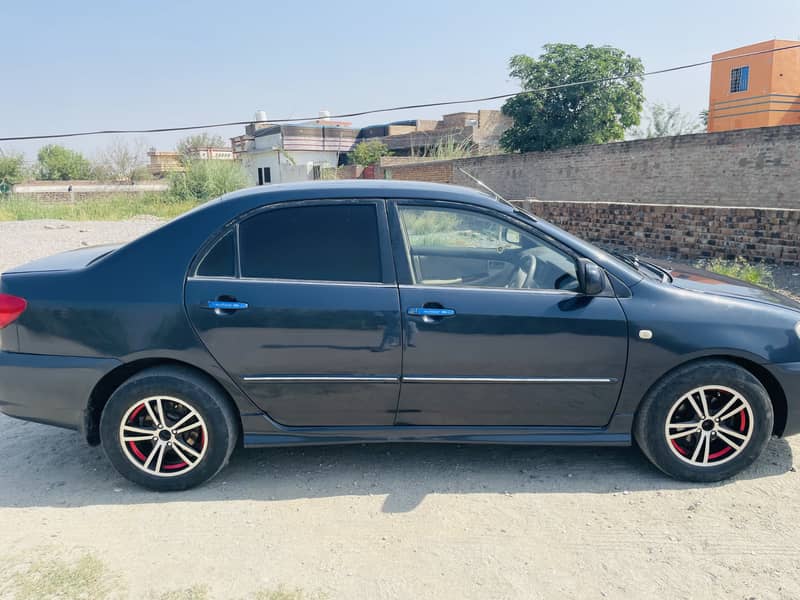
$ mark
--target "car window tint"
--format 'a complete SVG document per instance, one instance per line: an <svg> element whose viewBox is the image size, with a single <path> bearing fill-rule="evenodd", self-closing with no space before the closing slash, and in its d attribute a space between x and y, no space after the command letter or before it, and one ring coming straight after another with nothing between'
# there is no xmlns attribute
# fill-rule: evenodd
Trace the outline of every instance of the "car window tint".
<svg viewBox="0 0 800 600"><path fill-rule="evenodd" d="M572 257L537 237L504 221L480 213L457 209L410 206L399 206L399 213L415 283L425 285L534 289L558 289L574 291L578 289L576 263Z"/></svg>
<svg viewBox="0 0 800 600"><path fill-rule="evenodd" d="M242 277L359 282L381 282L380 245L375 205L340 204L336 205L293 207L265 211L242 222L239 229Z"/></svg>
<svg viewBox="0 0 800 600"><path fill-rule="evenodd" d="M210 251L206 255L198 267L197 272L197 276L222 277L235 277L235 239L234 232L230 231L218 241Z"/></svg>
<svg viewBox="0 0 800 600"><path fill-rule="evenodd" d="M503 239L502 233L508 227L501 222L478 213L456 210L401 207L401 216L412 248L484 248L488 249L511 248L519 248L519 237L509 240Z"/></svg>

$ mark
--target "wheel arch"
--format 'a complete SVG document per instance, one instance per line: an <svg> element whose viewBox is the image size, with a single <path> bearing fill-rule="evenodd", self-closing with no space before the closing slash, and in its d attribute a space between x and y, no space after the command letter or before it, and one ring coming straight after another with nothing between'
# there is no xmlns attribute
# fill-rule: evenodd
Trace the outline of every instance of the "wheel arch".
<svg viewBox="0 0 800 600"><path fill-rule="evenodd" d="M192 373L216 388L228 402L236 415L241 440L241 410L230 394L220 382L207 372L193 365L176 359L150 357L136 360L120 365L106 374L97 382L90 395L84 418L84 435L89 444L95 446L100 443L99 423L102 412L111 396L118 388L132 377L148 369L156 367L178 367Z"/></svg>
<svg viewBox="0 0 800 600"><path fill-rule="evenodd" d="M765 388L772 404L774 414L773 435L781 436L786 426L788 411L788 405L785 393L781 385L768 369L756 362L745 357L726 354L711 354L694 358L676 365L664 373L650 386L642 397L646 398L659 382L677 370L696 363L711 361L725 361L739 366L747 371L757 379ZM637 416L643 402L640 401L636 409Z"/></svg>

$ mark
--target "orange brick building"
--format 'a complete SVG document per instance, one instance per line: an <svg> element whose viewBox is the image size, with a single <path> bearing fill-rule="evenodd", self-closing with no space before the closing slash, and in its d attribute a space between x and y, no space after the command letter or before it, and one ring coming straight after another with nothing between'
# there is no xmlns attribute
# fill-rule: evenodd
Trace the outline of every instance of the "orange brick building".
<svg viewBox="0 0 800 600"><path fill-rule="evenodd" d="M800 124L800 47L737 58L724 59L744 54L794 46L800 41L772 40L742 47L713 55L710 89L708 131L713 132L782 125Z"/></svg>

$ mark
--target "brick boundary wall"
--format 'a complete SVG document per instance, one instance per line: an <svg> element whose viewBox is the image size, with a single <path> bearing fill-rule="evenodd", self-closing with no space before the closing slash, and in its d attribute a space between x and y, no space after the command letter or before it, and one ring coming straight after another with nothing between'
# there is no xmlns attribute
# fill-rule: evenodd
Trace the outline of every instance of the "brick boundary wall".
<svg viewBox="0 0 800 600"><path fill-rule="evenodd" d="M706 133L574 147L555 151L518 154L503 154L442 161L396 161L388 160L376 177L443 182L472 186L471 180L457 169L463 168L504 196L510 198L533 198L556 201L615 202L640 202L654 204L680 204L777 208L800 208L800 124L716 133Z"/></svg>
<svg viewBox="0 0 800 600"><path fill-rule="evenodd" d="M636 203L574 202L528 200L514 202L523 208L582 238L602 246L621 248L647 255L684 259L717 258L732 259L743 255L747 260L793 266L800 265L800 210L738 207L715 207L691 205L665 205Z"/></svg>
<svg viewBox="0 0 800 600"><path fill-rule="evenodd" d="M549 152L495 155L452 160L388 164L376 171L376 177L439 182L479 187L458 170L460 166L507 198L537 198L531 203L535 213L590 241L651 254L686 259L742 256L749 260L800 266L800 124L706 134L698 134L576 147Z"/></svg>
<svg viewBox="0 0 800 600"><path fill-rule="evenodd" d="M600 202L639 202L657 204L680 204L777 208L800 208L800 126L795 125L679 136L573 147L556 151L486 156L454 160L451 183L471 185L470 180L456 167L462 167L504 196L511 198L535 198L545 200Z"/></svg>
<svg viewBox="0 0 800 600"><path fill-rule="evenodd" d="M454 166L452 161L433 161L429 162L406 165L398 167L376 167L375 172L375 178L388 178L396 180L417 181L424 181L438 183L452 183Z"/></svg>

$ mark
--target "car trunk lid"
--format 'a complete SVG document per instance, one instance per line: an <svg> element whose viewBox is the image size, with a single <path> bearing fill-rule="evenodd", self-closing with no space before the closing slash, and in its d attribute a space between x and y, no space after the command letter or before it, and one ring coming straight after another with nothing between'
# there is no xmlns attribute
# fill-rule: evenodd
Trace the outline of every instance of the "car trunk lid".
<svg viewBox="0 0 800 600"><path fill-rule="evenodd" d="M12 274L53 271L68 271L83 268L111 253L121 246L118 244L110 244L87 247L60 253L33 261L7 270L4 274Z"/></svg>

